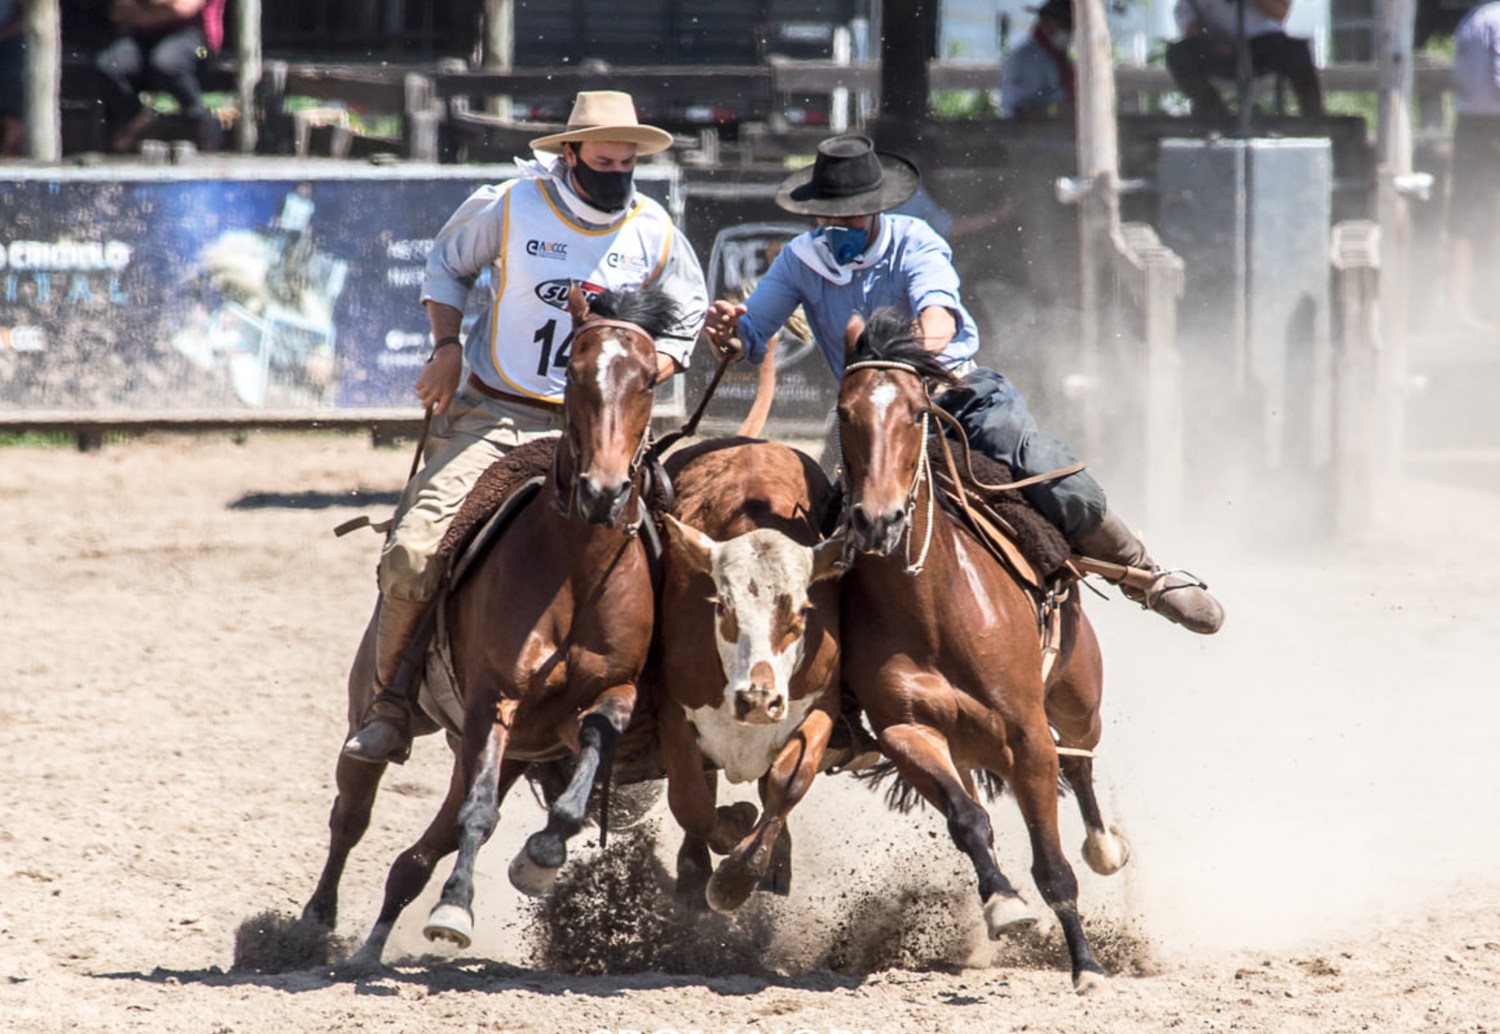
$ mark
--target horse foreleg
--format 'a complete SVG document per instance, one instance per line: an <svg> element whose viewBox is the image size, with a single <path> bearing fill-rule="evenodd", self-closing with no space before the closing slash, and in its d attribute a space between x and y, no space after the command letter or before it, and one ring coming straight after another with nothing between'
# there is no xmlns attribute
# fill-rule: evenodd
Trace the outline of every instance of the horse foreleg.
<svg viewBox="0 0 1500 1034"><path fill-rule="evenodd" d="M955 845L968 856L975 871L989 938L998 939L1006 930L1037 922L1037 918L999 868L992 851L993 836L989 815L966 789L965 782L954 765L947 739L934 729L921 725L894 725L879 731L881 750L893 761L902 777L946 817L948 831Z"/></svg>
<svg viewBox="0 0 1500 1034"><path fill-rule="evenodd" d="M524 893L539 897L548 890L567 857L566 842L582 828L591 791L599 769L607 766L632 713L635 697L635 686L627 684L609 689L580 721L578 763L567 789L550 806L546 828L530 836L511 864L509 874L513 886Z"/></svg>
<svg viewBox="0 0 1500 1034"><path fill-rule="evenodd" d="M739 907L754 889L775 870L775 879L768 889L784 895L790 890L790 836L785 825L790 812L808 792L817 773L832 730L833 715L830 709L818 708L809 713L799 728L782 748L761 783L763 809L759 822L716 869L707 889L708 902L717 912L728 913Z"/></svg>
<svg viewBox="0 0 1500 1034"><path fill-rule="evenodd" d="M1082 994L1104 983L1104 972L1093 955L1083 929L1077 906L1077 880L1061 849L1057 812L1058 761L1046 723L1039 712L1035 722L1019 731L1012 746L1013 760L1009 783L1030 835L1033 858L1032 875L1038 890L1057 916L1065 936L1071 960L1074 988Z"/></svg>
<svg viewBox="0 0 1500 1034"><path fill-rule="evenodd" d="M478 850L492 835L498 823L499 805L502 794L501 765L516 704L512 701L503 701L498 705L496 720L488 726L482 748L475 754L471 742L464 745L467 790L458 812L455 831L458 854L452 873L444 886L440 900L430 913L423 933L431 940L444 939L466 949L472 941L474 882L474 867ZM505 774L512 781L524 768L524 764L506 766Z"/></svg>
<svg viewBox="0 0 1500 1034"><path fill-rule="evenodd" d="M302 918L330 931L336 927L338 906L338 889L349 855L368 829L377 789L386 767L348 759L340 756L336 764L335 775L337 794L331 810L329 822L330 834L329 852L317 886L302 911Z"/></svg>

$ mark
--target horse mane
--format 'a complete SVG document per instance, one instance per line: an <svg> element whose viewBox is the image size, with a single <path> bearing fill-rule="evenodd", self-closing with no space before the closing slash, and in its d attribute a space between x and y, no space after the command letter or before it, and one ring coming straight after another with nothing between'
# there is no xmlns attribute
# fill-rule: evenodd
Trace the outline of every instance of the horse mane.
<svg viewBox="0 0 1500 1034"><path fill-rule="evenodd" d="M910 366L920 377L946 385L953 385L957 380L943 363L940 356L926 350L913 332L910 318L893 307L882 307L871 314L855 345L853 352L846 357L846 367L858 362L871 361L895 362Z"/></svg>
<svg viewBox="0 0 1500 1034"><path fill-rule="evenodd" d="M605 290L589 301L590 314L599 317L633 323L641 327L652 338L659 337L680 323L679 307L661 286L648 285L632 291Z"/></svg>

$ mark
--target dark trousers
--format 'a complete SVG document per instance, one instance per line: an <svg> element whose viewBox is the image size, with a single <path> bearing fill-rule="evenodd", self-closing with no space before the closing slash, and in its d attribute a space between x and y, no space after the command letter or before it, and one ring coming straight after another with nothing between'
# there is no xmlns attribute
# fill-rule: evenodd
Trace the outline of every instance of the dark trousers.
<svg viewBox="0 0 1500 1034"><path fill-rule="evenodd" d="M1229 112L1212 79L1236 79L1236 57L1233 42L1207 33L1201 33L1174 42L1167 47L1165 58L1168 69L1178 86L1191 102L1194 115L1212 119L1227 119ZM1304 116L1321 115L1323 111L1320 82L1308 40L1279 33L1267 33L1248 40L1252 69L1256 76L1273 73L1286 77L1297 97L1299 113Z"/></svg>
<svg viewBox="0 0 1500 1034"><path fill-rule="evenodd" d="M1064 443L1040 430L1020 393L1007 378L995 371L980 367L934 399L935 403L958 419L974 449L1010 468L1017 479L1065 468L1079 462ZM1106 500L1101 486L1086 472L1081 472L1021 490L1025 498L1074 543L1098 526L1105 516Z"/></svg>
<svg viewBox="0 0 1500 1034"><path fill-rule="evenodd" d="M117 132L142 111L139 92L148 89L166 90L175 98L185 114L198 119L203 114L202 93L198 78L198 61L207 53L206 42L201 26L190 26L157 38L121 37L98 54L95 64L100 76L105 116L110 130Z"/></svg>

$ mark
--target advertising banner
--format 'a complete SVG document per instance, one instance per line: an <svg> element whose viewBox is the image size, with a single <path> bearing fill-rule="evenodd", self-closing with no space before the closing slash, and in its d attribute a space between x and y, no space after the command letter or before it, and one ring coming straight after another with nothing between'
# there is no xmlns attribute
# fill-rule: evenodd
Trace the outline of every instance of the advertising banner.
<svg viewBox="0 0 1500 1034"><path fill-rule="evenodd" d="M308 410L332 407L414 407L413 382L432 345L419 294L431 238L474 188L518 175L514 166L357 166L303 162L245 165L208 179L191 178L192 169L19 169L0 174L0 407L11 409ZM644 167L637 172L638 188L680 212L676 169ZM475 290L465 328L479 315L488 292Z"/></svg>

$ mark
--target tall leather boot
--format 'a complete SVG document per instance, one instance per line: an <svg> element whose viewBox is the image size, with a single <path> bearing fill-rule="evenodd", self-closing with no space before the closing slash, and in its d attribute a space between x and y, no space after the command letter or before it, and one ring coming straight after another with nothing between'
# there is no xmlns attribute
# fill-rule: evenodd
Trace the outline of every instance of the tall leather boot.
<svg viewBox="0 0 1500 1034"><path fill-rule="evenodd" d="M377 692L363 716L362 725L346 743L341 752L343 756L370 763L403 763L410 756L415 689L420 660L431 631L428 603L405 601L382 595L376 626L374 687Z"/></svg>
<svg viewBox="0 0 1500 1034"><path fill-rule="evenodd" d="M1223 624L1224 610L1202 581L1185 572L1164 570L1151 559L1143 542L1113 513L1108 513L1097 528L1079 537L1073 545L1086 557L1104 561L1112 570L1091 568L1118 585L1125 595L1141 605L1196 633L1209 634L1216 633Z"/></svg>

